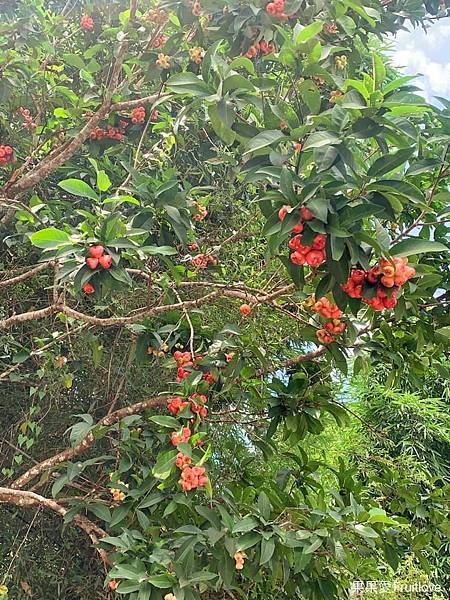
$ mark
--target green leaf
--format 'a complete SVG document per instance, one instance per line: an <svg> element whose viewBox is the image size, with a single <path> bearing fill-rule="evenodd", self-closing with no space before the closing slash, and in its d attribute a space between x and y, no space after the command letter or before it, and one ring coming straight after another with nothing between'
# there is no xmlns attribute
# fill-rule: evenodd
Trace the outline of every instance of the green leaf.
<svg viewBox="0 0 450 600"><path fill-rule="evenodd" d="M398 524L396 520L388 516L383 509L376 508L372 508L369 512L369 516L368 523L381 523L393 525L397 525Z"/></svg>
<svg viewBox="0 0 450 600"><path fill-rule="evenodd" d="M398 243L390 249L390 254L393 256L398 256L405 257L418 254L440 252L448 252L449 248L442 243L429 240L425 240L420 238L409 238Z"/></svg>
<svg viewBox="0 0 450 600"><path fill-rule="evenodd" d="M321 101L321 95L319 90L313 80L308 79L299 84L298 88L298 92L308 107L311 113L316 114L320 111Z"/></svg>
<svg viewBox="0 0 450 600"><path fill-rule="evenodd" d="M141 587L141 583L134 581L124 581L126 582L121 582L119 586L116 590L116 593L121 594L129 594L132 592L138 591Z"/></svg>
<svg viewBox="0 0 450 600"><path fill-rule="evenodd" d="M97 187L98 187L100 191L106 191L110 188L112 184L110 179L109 177L104 170L100 170L97 174Z"/></svg>
<svg viewBox="0 0 450 600"><path fill-rule="evenodd" d="M230 75L224 80L223 85L223 93L232 90L239 89L254 90L254 86L249 80L249 79L238 73L235 73Z"/></svg>
<svg viewBox="0 0 450 600"><path fill-rule="evenodd" d="M386 77L386 69L383 60L379 54L373 53L372 57L373 61L373 69L374 89L380 89L381 85L384 81Z"/></svg>
<svg viewBox="0 0 450 600"><path fill-rule="evenodd" d="M239 538L236 542L236 548L240 551L244 551L249 548L255 546L261 539L261 535L257 532L249 532Z"/></svg>
<svg viewBox="0 0 450 600"><path fill-rule="evenodd" d="M258 509L262 516L266 521L270 518L272 507L269 500L267 494L263 491L259 494L257 503Z"/></svg>
<svg viewBox="0 0 450 600"><path fill-rule="evenodd" d="M168 246L145 246L139 249L146 254L153 255L161 255L168 256L178 254L178 252L175 248Z"/></svg>
<svg viewBox="0 0 450 600"><path fill-rule="evenodd" d="M370 167L367 173L368 177L376 177L381 176L397 168L408 160L414 152L414 148L405 148L407 149L402 149L395 153L390 155L384 155L377 159Z"/></svg>
<svg viewBox="0 0 450 600"><path fill-rule="evenodd" d="M62 55L63 60L69 65L75 68L81 69L85 68L85 64L81 56L75 54L69 53L67 53Z"/></svg>
<svg viewBox="0 0 450 600"><path fill-rule="evenodd" d="M214 573L207 571L197 571L192 574L189 578L188 584L194 584L199 583L204 581L208 581L214 579L218 577L218 575Z"/></svg>
<svg viewBox="0 0 450 600"><path fill-rule="evenodd" d="M231 128L235 120L235 115L234 108L229 101L221 100L219 103L210 105L208 109L208 114L213 128L216 134L228 145L232 145L236 138L236 133Z"/></svg>
<svg viewBox="0 0 450 600"><path fill-rule="evenodd" d="M70 236L64 231L54 228L48 228L46 229L40 230L34 233L30 237L31 243L35 246L39 248L46 249L53 249L71 243Z"/></svg>
<svg viewBox="0 0 450 600"><path fill-rule="evenodd" d="M305 151L312 148L320 148L324 146L338 144L342 141L334 133L322 131L311 134L304 145L304 149Z"/></svg>
<svg viewBox="0 0 450 600"><path fill-rule="evenodd" d="M208 96L214 93L204 81L191 72L185 72L183 73L179 73L172 76L166 81L166 87L173 91L174 93L179 94L197 96Z"/></svg>
<svg viewBox="0 0 450 600"><path fill-rule="evenodd" d="M110 522L111 518L111 513L110 509L106 506L101 504L89 504L87 507L90 512L91 512L99 518L108 523Z"/></svg>
<svg viewBox="0 0 450 600"><path fill-rule="evenodd" d="M347 360L345 355L342 351L337 343L333 342L327 346L327 350L328 349L332 355L335 363L337 367L343 374L345 377L348 373L348 369Z"/></svg>
<svg viewBox="0 0 450 600"><path fill-rule="evenodd" d="M329 201L323 198L318 197L309 201L306 206L311 210L315 217L324 223L327 223L327 218L329 206Z"/></svg>
<svg viewBox="0 0 450 600"><path fill-rule="evenodd" d="M316 550L322 545L323 541L321 538L318 538L315 540L308 546L303 550L303 554L310 554L314 552Z"/></svg>
<svg viewBox="0 0 450 600"><path fill-rule="evenodd" d="M67 179L58 183L58 186L67 192L73 195L89 198L94 200L98 200L98 197L96 193L89 184L83 181L78 179Z"/></svg>
<svg viewBox="0 0 450 600"><path fill-rule="evenodd" d="M244 533L252 530L258 527L258 521L254 517L248 516L237 522L233 527L232 533Z"/></svg>
<svg viewBox="0 0 450 600"><path fill-rule="evenodd" d="M174 584L174 579L166 575L153 575L155 576L148 577L147 581L152 585L160 589L166 589L172 587Z"/></svg>
<svg viewBox="0 0 450 600"><path fill-rule="evenodd" d="M158 457L156 463L153 468L152 473L155 478L163 480L167 479L170 475L175 465L175 458L178 450L171 450L161 453Z"/></svg>
<svg viewBox="0 0 450 600"><path fill-rule="evenodd" d="M149 420L163 427L179 430L180 426L180 422L172 416L155 415L150 417Z"/></svg>
<svg viewBox="0 0 450 600"><path fill-rule="evenodd" d="M234 59L230 64L230 69L237 69L241 67L247 70L247 72L254 76L255 72L255 68L251 60L245 57L241 56Z"/></svg>
<svg viewBox="0 0 450 600"><path fill-rule="evenodd" d="M247 145L247 149L245 153L252 152L277 143L286 138L286 137L281 131L277 130L268 130L260 133L249 141Z"/></svg>
<svg viewBox="0 0 450 600"><path fill-rule="evenodd" d="M379 536L377 532L372 528L361 524L357 524L353 527L357 533L363 537L368 538L378 538Z"/></svg>
<svg viewBox="0 0 450 600"><path fill-rule="evenodd" d="M272 558L275 548L275 542L272 536L267 540L263 538L261 541L261 550L260 565L266 564Z"/></svg>
<svg viewBox="0 0 450 600"><path fill-rule="evenodd" d="M301 29L297 35L296 34L294 40L295 46L305 42L309 40L315 36L322 31L323 25L323 21L316 21L311 24L306 26L302 29Z"/></svg>

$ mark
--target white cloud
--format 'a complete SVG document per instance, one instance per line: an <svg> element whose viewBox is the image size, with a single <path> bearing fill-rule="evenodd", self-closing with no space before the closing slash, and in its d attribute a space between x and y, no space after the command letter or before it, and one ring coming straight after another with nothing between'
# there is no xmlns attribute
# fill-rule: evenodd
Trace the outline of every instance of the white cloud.
<svg viewBox="0 0 450 600"><path fill-rule="evenodd" d="M426 98L431 101L434 95L450 98L450 23L443 21L438 21L425 32L421 28L408 32L399 32L394 41L394 50L392 58L394 64L408 74L419 74L423 75L415 81L416 85L424 90Z"/></svg>

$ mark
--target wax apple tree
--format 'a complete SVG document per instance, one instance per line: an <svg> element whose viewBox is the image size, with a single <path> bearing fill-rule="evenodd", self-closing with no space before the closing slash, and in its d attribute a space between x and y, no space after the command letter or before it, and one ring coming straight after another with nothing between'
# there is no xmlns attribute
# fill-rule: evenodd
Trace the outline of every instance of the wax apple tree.
<svg viewBox="0 0 450 600"><path fill-rule="evenodd" d="M416 536L424 535L423 524L385 512L381 500L368 493L344 457L326 478L305 449L323 430L328 415L345 428L348 408L333 394L338 381L382 363L390 387L403 377L418 387L426 368L448 375L443 359L450 332L448 313L449 102L443 98L427 104L412 75L399 74L389 63L383 40L407 26L426 26L448 14L447 2L408 0L234 0L75 2L0 2L0 196L2 245L2 380L11 395L23 395L28 405L14 430L18 452L2 473L1 502L21 510L40 506L87 538L105 571L103 593L136 599L192 600L199 598L344 598L353 579L378 579L412 548L422 554ZM54 415L62 406L56 398L71 398L69 430L48 450L42 444L47 421L34 416L45 404ZM444 535L440 498L433 512L433 545ZM420 493L410 498L420 506Z"/></svg>

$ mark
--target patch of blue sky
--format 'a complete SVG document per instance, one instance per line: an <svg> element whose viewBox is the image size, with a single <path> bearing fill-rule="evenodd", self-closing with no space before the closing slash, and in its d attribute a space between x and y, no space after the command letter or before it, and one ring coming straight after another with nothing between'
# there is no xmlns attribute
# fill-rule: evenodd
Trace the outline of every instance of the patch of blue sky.
<svg viewBox="0 0 450 600"><path fill-rule="evenodd" d="M421 75L412 83L423 90L423 95L428 102L439 105L439 102L435 99L436 95L450 100L450 17L434 22L426 31L422 27L413 28L410 24L407 31L400 31L393 40L392 47L392 60L395 66L402 70L405 74L412 75L417 74Z"/></svg>

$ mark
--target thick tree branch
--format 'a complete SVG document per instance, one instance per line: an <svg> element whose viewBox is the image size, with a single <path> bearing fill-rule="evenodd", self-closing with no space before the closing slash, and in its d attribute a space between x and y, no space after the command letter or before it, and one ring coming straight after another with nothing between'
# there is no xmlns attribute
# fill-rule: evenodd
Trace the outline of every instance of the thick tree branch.
<svg viewBox="0 0 450 600"><path fill-rule="evenodd" d="M0 282L0 288L15 284L26 280L43 271L50 266L54 266L52 262L47 262L38 265L30 270L23 273L15 277L1 281Z"/></svg>
<svg viewBox="0 0 450 600"><path fill-rule="evenodd" d="M252 295L244 291L231 290L224 286L201 297L193 300L189 300L184 302L141 309L132 315L121 317L97 317L80 312L64 304L57 303L49 306L43 309L32 311L15 315L0 321L0 329L6 329L19 323L31 320L38 320L59 312L65 314L70 317L93 325L105 327L112 326L122 326L135 323L147 318L168 312L174 310L185 310L195 308L207 303L213 299L222 296L237 298L250 301L256 304L265 303L270 303L275 299L290 292L295 287L290 285L275 291L270 294L256 295ZM213 284L205 284L205 287L217 287Z"/></svg>
<svg viewBox="0 0 450 600"><path fill-rule="evenodd" d="M12 488L0 487L0 503L9 503L21 508L32 507L42 507L50 510L63 517L67 514L67 510L55 501L44 497L33 492L18 490ZM99 537L106 536L106 532L82 515L76 515L73 519L77 526L86 532L95 546L98 546ZM96 549L106 566L111 564L105 551L98 547Z"/></svg>
<svg viewBox="0 0 450 600"><path fill-rule="evenodd" d="M95 441L94 433L90 432L74 447L68 448L57 454L37 464L23 474L11 484L11 489L20 489L30 481L42 473L62 463L72 459L89 450L93 445ZM153 407L165 405L168 396L157 396L143 401L117 410L109 414L96 423L96 427L108 427L127 416L140 413Z"/></svg>

